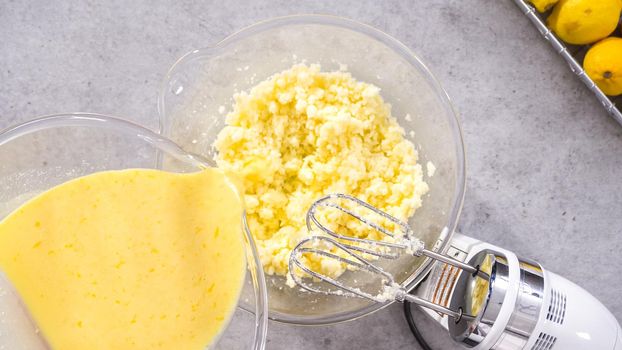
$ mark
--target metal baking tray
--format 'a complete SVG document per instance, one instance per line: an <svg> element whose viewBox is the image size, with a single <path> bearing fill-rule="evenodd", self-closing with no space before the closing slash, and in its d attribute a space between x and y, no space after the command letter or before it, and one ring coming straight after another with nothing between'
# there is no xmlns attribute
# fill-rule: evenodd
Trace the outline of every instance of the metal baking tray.
<svg viewBox="0 0 622 350"><path fill-rule="evenodd" d="M570 68L585 85L592 91L608 112L616 121L622 125L622 96L610 97L603 93L588 76L582 67L582 61L590 45L574 46L576 45L567 45L556 36L545 24L545 15L538 13L532 5L523 0L513 0L525 15L526 15L541 34L564 59L568 63ZM618 34L619 27L614 34Z"/></svg>

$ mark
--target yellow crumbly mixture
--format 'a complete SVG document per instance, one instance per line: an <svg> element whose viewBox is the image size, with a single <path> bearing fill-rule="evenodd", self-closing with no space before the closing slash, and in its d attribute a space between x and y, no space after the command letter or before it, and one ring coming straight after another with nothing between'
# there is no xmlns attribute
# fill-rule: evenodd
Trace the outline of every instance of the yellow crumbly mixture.
<svg viewBox="0 0 622 350"><path fill-rule="evenodd" d="M239 175L243 179L248 222L257 244L264 269L267 274L285 275L288 271L288 261L291 251L300 240L310 235L305 225L305 213L314 201L329 193L346 193L359 198L403 220L409 218L422 203L421 198L428 190L414 145L404 138L404 131L391 115L390 105L384 102L379 88L371 84L357 81L347 72L321 72L319 65L304 65L300 64L273 76L253 87L250 92L235 94L234 110L227 115L226 125L215 142L218 166ZM345 267L335 261L307 255L308 265L319 271L334 276L342 274ZM356 231L360 223L348 222L347 227ZM374 234L361 229L359 235Z"/></svg>

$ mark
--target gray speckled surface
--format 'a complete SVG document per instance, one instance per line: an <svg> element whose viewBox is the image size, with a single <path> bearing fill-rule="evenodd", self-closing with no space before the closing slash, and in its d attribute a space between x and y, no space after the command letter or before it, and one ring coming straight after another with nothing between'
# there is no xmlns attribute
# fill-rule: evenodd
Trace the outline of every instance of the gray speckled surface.
<svg viewBox="0 0 622 350"><path fill-rule="evenodd" d="M545 266L586 287L622 320L621 278L620 274L622 237L622 128L611 119L509 0L454 1L450 0L410 1L315 1L311 3L284 1L111 1L96 3L4 0L0 4L0 128L35 116L57 112L88 111L126 116L149 127L156 127L156 99L161 78L175 59L187 51L219 40L233 31L267 17L298 13L327 13L341 15L373 25L403 41L426 61L453 99L463 122L468 162L468 188L460 231L540 260ZM300 328L271 323L268 349L417 349L398 306L394 306L358 321L322 328ZM426 335L438 350L457 348L433 325L425 324Z"/></svg>

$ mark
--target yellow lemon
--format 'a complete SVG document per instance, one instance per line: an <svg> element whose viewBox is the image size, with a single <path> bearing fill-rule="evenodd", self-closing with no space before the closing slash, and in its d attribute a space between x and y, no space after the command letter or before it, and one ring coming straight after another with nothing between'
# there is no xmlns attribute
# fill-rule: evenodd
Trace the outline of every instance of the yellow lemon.
<svg viewBox="0 0 622 350"><path fill-rule="evenodd" d="M532 0L530 1L539 12L545 12L547 11L555 5L559 0Z"/></svg>
<svg viewBox="0 0 622 350"><path fill-rule="evenodd" d="M615 29L618 23L622 9L622 0L560 0L547 20L548 26L564 41L571 44L581 45L595 42L609 36Z"/></svg>
<svg viewBox="0 0 622 350"><path fill-rule="evenodd" d="M605 94L612 96L622 95L622 38L614 37L610 37L599 42L589 49L585 57L583 64L585 70L588 75Z"/></svg>

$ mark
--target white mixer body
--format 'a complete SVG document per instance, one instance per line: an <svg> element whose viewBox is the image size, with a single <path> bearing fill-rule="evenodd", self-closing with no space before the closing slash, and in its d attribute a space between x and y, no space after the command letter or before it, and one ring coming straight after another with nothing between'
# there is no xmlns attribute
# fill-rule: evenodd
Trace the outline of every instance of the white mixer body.
<svg viewBox="0 0 622 350"><path fill-rule="evenodd" d="M464 340L463 346L475 350L622 350L622 330L617 320L604 305L588 292L563 277L543 269L536 263L519 258L512 252L466 236L455 234L447 254L452 257L467 262L482 251L491 251L499 253L507 263L507 274L502 282L507 290L501 299L490 301L489 308L498 309L494 321L483 325L482 332ZM453 298L460 270L439 264L432 271L428 279L418 287L416 294L440 304ZM433 311L421 309L449 330L452 326L447 323L454 321Z"/></svg>
<svg viewBox="0 0 622 350"><path fill-rule="evenodd" d="M580 287L557 274L544 270L545 290L544 305L549 307L541 310L539 320L525 349L534 350L568 350L579 349L584 350L609 349L622 350L622 331L616 319L605 306L589 293Z"/></svg>

